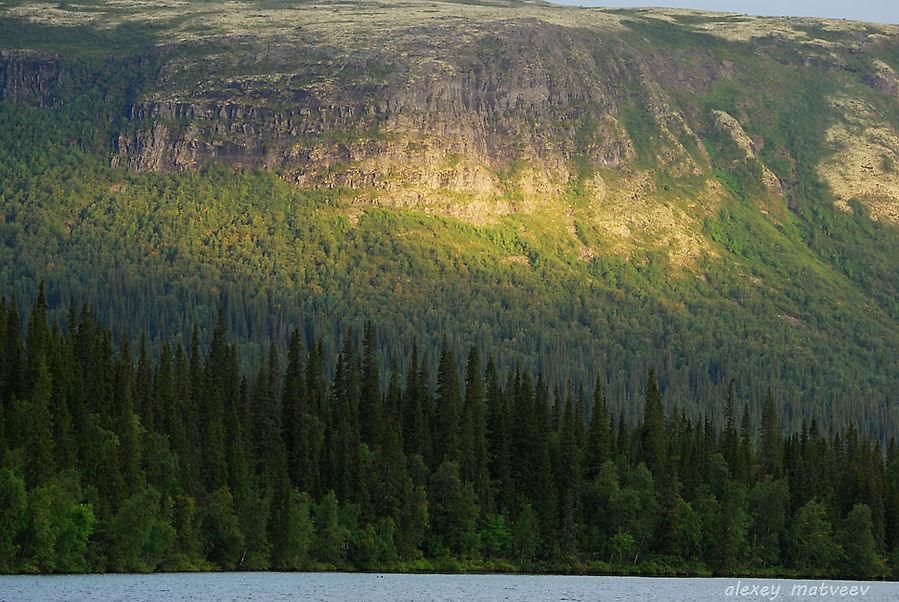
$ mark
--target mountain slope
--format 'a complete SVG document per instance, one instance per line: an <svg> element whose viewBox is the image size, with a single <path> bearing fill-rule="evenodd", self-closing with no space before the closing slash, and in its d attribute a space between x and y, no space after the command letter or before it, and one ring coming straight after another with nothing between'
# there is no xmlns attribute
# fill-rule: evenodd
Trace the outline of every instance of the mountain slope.
<svg viewBox="0 0 899 602"><path fill-rule="evenodd" d="M861 423L869 433L894 434L899 370L899 153L898 28L871 24L652 10L586 10L516 2L378 3L144 3L138 12L118 3L5 3L0 10L1 67L3 285L29 296L42 275L64 321L69 297L97 303L103 318L128 337L147 329L151 342L188 337L192 323L207 324L221 303L244 347L258 352L298 322L333 351L346 327L376 320L384 358L407 355L414 335L432 357L444 333L455 347L476 343L506 366L542 367L552 380L582 382L598 367L605 375L613 409L635 417L646 370L656 367L668 398L691 410L717 410L731 378L756 412L769 385L774 388L793 427L810 414Z"/></svg>

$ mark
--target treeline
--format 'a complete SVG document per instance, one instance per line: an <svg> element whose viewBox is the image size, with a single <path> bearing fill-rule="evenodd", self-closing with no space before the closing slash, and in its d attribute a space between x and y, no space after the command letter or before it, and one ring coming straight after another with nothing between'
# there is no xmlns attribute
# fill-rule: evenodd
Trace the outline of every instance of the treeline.
<svg viewBox="0 0 899 602"><path fill-rule="evenodd" d="M344 339L333 378L327 380L322 346L293 333L285 359L274 346L251 378L242 373L221 312L207 350L195 329L190 347L164 345L158 355L113 345L113 337L86 307L67 329L48 320L48 304L41 287L23 334L16 299L0 304L0 572L141 571L206 569L513 570L628 572L652 574L789 574L868 577L899 575L899 450L891 439L887 451L852 427L835 434L814 420L795 433L782 435L770 391L759 425L732 392L723 403L726 424L717 430L706 413L692 416L675 405L666 408L654 374L647 375L642 421L632 427L621 417L610 416L599 381L592 392L554 385L521 369L502 374L472 346L460 374L454 350L445 344L437 367L425 365L414 347L407 366L378 366L374 328L367 324L358 349L350 332Z"/></svg>

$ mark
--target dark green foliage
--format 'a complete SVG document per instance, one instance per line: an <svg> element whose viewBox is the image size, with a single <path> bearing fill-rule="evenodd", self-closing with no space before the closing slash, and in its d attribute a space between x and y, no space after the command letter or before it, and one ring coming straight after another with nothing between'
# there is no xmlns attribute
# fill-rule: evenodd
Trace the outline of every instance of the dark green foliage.
<svg viewBox="0 0 899 602"><path fill-rule="evenodd" d="M684 532L682 500L680 496L681 485L678 478L676 458L670 458L667 463L667 468L661 477L659 501L660 502L659 519L655 535L655 546L663 555L676 555L682 552L684 556L688 556L687 551L683 549L681 539L686 538L689 544L690 535Z"/></svg>
<svg viewBox="0 0 899 602"><path fill-rule="evenodd" d="M336 566L342 565L346 555L347 540L350 534L346 528L340 524L338 516L338 501L333 491L329 491L316 507L314 520L315 530L315 538L313 542L313 548L316 558L323 562Z"/></svg>
<svg viewBox="0 0 899 602"><path fill-rule="evenodd" d="M292 333L287 358L282 392L281 407L282 412L281 423L285 449L285 458L289 479L295 483L302 483L307 491L311 489L309 477L312 461L311 439L313 414L310 410L307 394L299 331L294 329Z"/></svg>
<svg viewBox="0 0 899 602"><path fill-rule="evenodd" d="M32 308L27 327L26 344L26 379L29 386L34 386L41 377L41 362L46 362L50 355L50 330L48 320L48 306L45 292L44 281L40 282L37 298Z"/></svg>
<svg viewBox="0 0 899 602"><path fill-rule="evenodd" d="M23 399L25 394L25 360L24 341L22 337L20 317L17 310L16 299L14 295L7 312L5 298L2 305L6 320L3 326L4 333L3 350L3 377L1 385L4 407L16 399ZM15 431L6 429L7 436L12 437Z"/></svg>
<svg viewBox="0 0 899 602"><path fill-rule="evenodd" d="M49 406L51 401L52 389L51 375L42 356L37 362L35 373L35 379L28 418L28 427L26 445L26 479L30 489L44 484L54 472L54 466L52 428Z"/></svg>
<svg viewBox="0 0 899 602"><path fill-rule="evenodd" d="M233 569L238 566L244 549L245 540L235 513L234 498L226 486L212 492L209 496L204 508L202 523L202 536L205 547L205 556L212 562L224 569Z"/></svg>
<svg viewBox="0 0 899 602"><path fill-rule="evenodd" d="M249 570L265 570L270 568L271 560L272 539L269 529L272 519L271 510L272 506L270 497L272 492L268 489L252 489L246 488L237 509L240 531L244 537L244 545L241 558L237 567Z"/></svg>
<svg viewBox="0 0 899 602"><path fill-rule="evenodd" d="M620 531L613 536L609 542L610 553L609 556L609 562L630 562L635 553L636 545L633 536L628 533Z"/></svg>
<svg viewBox="0 0 899 602"><path fill-rule="evenodd" d="M124 347L122 357L117 363L113 390L115 413L116 413L114 429L119 441L119 446L117 454L123 487L122 494L130 496L138 492L145 481L145 475L141 468L140 421L134 411L132 382L134 377L134 373L127 347ZM158 464L151 461L152 468L156 468ZM161 361L160 370L164 365Z"/></svg>
<svg viewBox="0 0 899 602"><path fill-rule="evenodd" d="M662 405L662 398L658 386L654 370L651 370L647 379L644 406L643 426L641 436L641 458L654 475L660 475L665 466L666 450L666 442L664 430L665 415Z"/></svg>
<svg viewBox="0 0 899 602"><path fill-rule="evenodd" d="M833 530L827 514L827 508L823 501L812 499L798 509L793 518L792 525L791 541L793 561L796 567L805 571L813 571L825 574L832 568L838 557L838 549L833 538Z"/></svg>
<svg viewBox="0 0 899 602"><path fill-rule="evenodd" d="M479 540L476 527L479 509L474 491L470 484L463 484L460 477L458 464L447 460L437 467L431 478L429 489L429 508L430 522L435 532L443 535L435 544L434 552L439 555L448 551L453 554L463 556L475 556L479 548Z"/></svg>
<svg viewBox="0 0 899 602"><path fill-rule="evenodd" d="M734 570L737 565L740 545L740 533L736 518L737 512L734 490L734 485L728 480L724 487L720 502L719 517L716 533L716 548L712 563L717 573L722 574L728 574Z"/></svg>
<svg viewBox="0 0 899 602"><path fill-rule="evenodd" d="M514 558L520 566L527 567L534 559L541 544L538 518L532 507L528 504L524 504L520 510L511 531L512 547L514 554Z"/></svg>
<svg viewBox="0 0 899 602"><path fill-rule="evenodd" d="M700 556L702 545L702 519L698 512L694 510L691 504L680 498L676 501L678 505L674 542L680 556L688 560L696 559Z"/></svg>
<svg viewBox="0 0 899 602"><path fill-rule="evenodd" d="M765 401L762 413L761 434L761 440L759 452L760 460L761 477L777 478L780 474L782 465L782 454L780 430L772 393L769 388Z"/></svg>
<svg viewBox="0 0 899 602"><path fill-rule="evenodd" d="M203 557L199 535L199 528L196 501L187 494L177 494L172 501L172 526L175 532L175 539L173 543L172 558L172 563L176 569L184 569L197 566Z"/></svg>
<svg viewBox="0 0 899 602"><path fill-rule="evenodd" d="M606 403L598 376L594 388L586 447L584 454L584 476L588 479L595 478L603 464L610 457L610 426Z"/></svg>
<svg viewBox="0 0 899 602"><path fill-rule="evenodd" d="M406 375L405 395L403 397L403 430L405 434L404 445L407 453L411 455L415 454L424 458L431 457L431 440L427 433L429 433L430 402L428 398L426 376L423 362L419 364L417 344L413 343Z"/></svg>
<svg viewBox="0 0 899 602"><path fill-rule="evenodd" d="M650 544L655 534L659 519L659 508L658 496L652 475L645 465L641 463L635 467L628 469L624 485L619 494L611 499L610 508L614 516L618 517L620 527L634 537L636 553L635 562L643 554L648 553Z"/></svg>
<svg viewBox="0 0 899 602"><path fill-rule="evenodd" d="M750 552L752 562L763 567L779 566L782 562L783 551L789 540L789 534L786 529L789 521L789 491L786 481L782 480L757 482L748 494L749 513L752 521L750 531L751 548Z"/></svg>
<svg viewBox="0 0 899 602"><path fill-rule="evenodd" d="M438 397L432 402L426 364L415 355L405 376L393 365L386 381L356 348L350 331L330 380L319 344L309 344L306 356L297 330L283 366L273 347L248 383L221 317L206 353L196 335L189 354L165 344L156 360L142 353L133 364L127 345L117 354L111 338L85 309L71 331L49 324L45 343L52 361L37 360L34 382L23 382L24 399L4 403L5 420L25 434L6 438L0 473L0 566L9 572L134 571L202 569L415 568L433 561L537 570L602 562L616 571L638 571L674 561L724 574L774 570L813 575L881 576L894 569L882 559L896 550L899 527L899 453L848 428L826 437L816 419L789 436L782 433L770 392L757 437L746 409L737 432L735 392L728 399L720 433L707 415L692 416L675 406L668 416L654 372L647 377L645 419L631 431L624 419L611 424L598 380L589 405L569 388L553 387L521 370L500 377L492 360L482 373L478 349L468 350L463 397L453 350L447 345L438 362ZM27 349L27 341L2 318L3 350ZM378 415L372 448L362 440L362 406ZM456 458L432 466L418 450ZM442 425L456 430L456 444L446 443Z"/></svg>
<svg viewBox="0 0 899 602"><path fill-rule="evenodd" d="M485 371L487 414L487 428L491 436L488 442L488 449L490 461L490 472L493 477L493 485L496 506L498 511L505 512L516 510L513 506L512 459L509 407L507 393L501 389L496 368L492 358L489 358Z"/></svg>
<svg viewBox="0 0 899 602"><path fill-rule="evenodd" d="M90 568L85 555L88 540L94 532L96 519L90 505L86 503L76 473L60 473L43 485L29 491L27 501L26 526L21 535L21 563L17 567L26 571L55 572L82 572Z"/></svg>
<svg viewBox="0 0 899 602"><path fill-rule="evenodd" d="M736 408L732 381L728 388L728 394L724 409L725 425L719 443L719 450L730 468L732 474L736 474L739 462L739 456L738 437L736 419Z"/></svg>
<svg viewBox="0 0 899 602"><path fill-rule="evenodd" d="M408 477L404 483L401 499L401 504L397 521L396 543L399 556L405 560L413 560L421 555L420 547L428 531L429 515L427 494L424 484L415 483Z"/></svg>
<svg viewBox="0 0 899 602"><path fill-rule="evenodd" d="M867 505L857 503L843 520L839 537L839 541L844 557L844 570L846 574L868 577L875 575L879 570L881 561L877 553L875 541L872 530L873 526L871 515L871 510Z"/></svg>
<svg viewBox="0 0 899 602"><path fill-rule="evenodd" d="M487 518L481 532L481 551L485 558L505 558L509 553L512 540L512 533L503 514L496 514Z"/></svg>
<svg viewBox="0 0 899 602"><path fill-rule="evenodd" d="M294 488L291 493L286 520L280 527L284 532L284 544L282 548L275 550L273 568L281 570L296 570L304 568L309 561L309 552L311 547L314 530L311 516L312 502L307 494Z"/></svg>
<svg viewBox="0 0 899 602"><path fill-rule="evenodd" d="M610 516L607 510L620 493L620 488L617 468L611 460L607 460L600 468L598 473L589 481L585 484L584 501L584 509L587 532L587 549L593 558L604 558L613 552L608 547L610 539L622 528L618 523L617 517ZM632 544L634 538L628 534Z"/></svg>
<svg viewBox="0 0 899 602"><path fill-rule="evenodd" d="M444 340L437 375L435 403L435 415L434 462L438 465L444 462L458 462L460 458L460 445L462 409L461 390L456 363L453 351L448 349Z"/></svg>
<svg viewBox="0 0 899 602"><path fill-rule="evenodd" d="M377 474L375 482L372 501L376 512L380 515L387 516L395 519L399 517L407 482L406 459L402 449L402 439L398 424L393 416L388 416L381 428L383 432L382 443L378 450L375 466Z"/></svg>
<svg viewBox="0 0 899 602"><path fill-rule="evenodd" d="M229 170L219 166L178 174L138 174L108 167L115 153L110 142L139 126L127 118L134 99L155 76L155 58L92 60L78 52L65 61L78 76L57 102L41 107L0 103L0 190L3 286L22 295L36 295L42 274L49 313L30 320L36 331L70 299L92 300L108 325L135 344L146 331L146 358L156 357L167 338L188 347L191 324L199 324L206 344L222 306L245 371L265 356L272 340L285 349L289 324L302 324L307 339L321 341L329 373L344 329L377 317L371 366L394 354L404 364L410 353L409 331L419 333L419 359L435 357L443 334L461 348L476 344L504 370L516 364L556 382L571 377L576 387L593 383L592 367L602 357L609 408L616 413L639 395L644 375L652 366L666 391L712 410L730 383L766 382L745 390L753 409L761 406L768 383L799 406L789 426L833 403L838 426L870 420L879 437L894 430L896 416L883 391L895 388L896 306L896 236L891 228L870 220L860 203L851 216L832 209L829 194L812 171L828 144L822 137L832 117L825 100L833 92L817 73L788 63L766 87L719 77L705 97L683 92L694 131L707 135L709 110L722 109L737 115L748 105L758 117L745 124L754 140L765 140L759 157L789 186L793 211L774 224L753 203L768 194L759 183L759 161L734 162L727 134L709 132L701 168L722 182L734 201L708 217L703 233L722 261L705 260L684 278L661 255L636 251L631 262L603 252L588 262L558 256L556 240L519 234L531 217L513 216L483 227L413 211L366 207L352 228L347 217L356 192L338 189L297 190L268 173ZM638 102L642 90L631 96L619 115L637 150L637 166L653 169L666 149L655 109ZM662 31L658 41L704 44L702 63L736 62L738 74L751 53L742 45L710 44L711 38L649 20L631 27ZM33 374L31 363L43 345L38 335L22 359L9 354L3 387L19 391ZM361 439L373 449L377 420L368 420L373 369L361 381ZM601 130L594 115L578 109L576 146L591 145ZM145 372L135 390L135 411L146 429L165 411L165 404L145 415ZM44 27L13 27L8 42L33 43ZM760 41L763 67L774 68L784 51ZM512 252L541 260L525 271L506 261ZM567 341L584 350L575 357L566 355L557 341ZM658 349L691 363L656 361ZM580 161L578 179L595 169L589 161ZM118 47L98 42L87 54ZM870 100L879 106L889 101L879 93ZM801 327L783 321L793 315Z"/></svg>
<svg viewBox="0 0 899 602"><path fill-rule="evenodd" d="M581 531L581 454L577 439L577 431L575 413L569 396L565 406L561 431L558 463L555 472L558 491L559 531L559 543L563 553L574 555L580 547Z"/></svg>
<svg viewBox="0 0 899 602"><path fill-rule="evenodd" d="M107 535L109 539L108 557L110 570L124 572L146 572L155 570L160 562L171 557L175 536L175 532L169 521L167 509L160 506L160 495L155 489L148 488L132 496L124 501L115 517L110 521Z"/></svg>
<svg viewBox="0 0 899 602"><path fill-rule="evenodd" d="M355 536L351 545L352 549L350 556L354 565L366 570L371 570L393 565L397 558L397 552L394 544L395 524L391 518L382 518L376 524L368 523L363 528L353 530Z"/></svg>
<svg viewBox="0 0 899 602"><path fill-rule="evenodd" d="M246 437L252 446L252 456L255 462L255 472L265 475L269 486L286 476L286 450L284 442L282 423L283 414L281 393L279 389L279 383L281 371L276 347L272 343L267 362L263 363L257 376L254 389L249 399L250 407L249 411L251 424Z"/></svg>
<svg viewBox="0 0 899 602"><path fill-rule="evenodd" d="M363 442L373 449L380 440L380 423L383 417L381 405L381 390L376 353L376 344L375 335L372 323L367 321L364 333L359 407L361 438Z"/></svg>
<svg viewBox="0 0 899 602"><path fill-rule="evenodd" d="M25 525L26 501L26 492L24 480L5 467L0 472L0 572L9 573L15 571L18 547L16 543L19 533Z"/></svg>
<svg viewBox="0 0 899 602"><path fill-rule="evenodd" d="M485 387L478 350L474 346L470 348L465 371L465 394L460 435L460 470L463 481L471 483L477 495L482 514L486 515L493 512L493 500L488 463L489 457L487 446L487 409L485 403Z"/></svg>

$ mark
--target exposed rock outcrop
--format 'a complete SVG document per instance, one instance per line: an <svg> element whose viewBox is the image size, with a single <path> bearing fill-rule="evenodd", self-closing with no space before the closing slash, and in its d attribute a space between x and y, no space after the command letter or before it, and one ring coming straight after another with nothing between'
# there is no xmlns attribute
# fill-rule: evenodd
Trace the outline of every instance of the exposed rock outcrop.
<svg viewBox="0 0 899 602"><path fill-rule="evenodd" d="M132 81L114 83L120 104L111 110L113 164L141 171L184 171L215 163L272 170L299 186L349 187L365 191L363 197L379 204L431 208L450 214L473 215L472 207L491 207L487 212L525 211L577 187L596 203L600 200L589 180L599 171L614 170L615 198L637 198L643 189L638 171L651 170L673 177L707 180L696 189L700 205L710 202L711 158L702 138L723 131L731 137L742 158L759 164L762 183L775 199L787 186L758 155L765 140L751 138L742 127L753 119L737 105L725 111L696 100L710 95L725 82L738 89L753 79L744 62L722 58L715 44L758 42L775 65L820 72L824 78L859 72L858 81L886 95L897 95L897 74L887 62L867 53L888 38L886 33L829 22L821 27L810 21L730 20L661 12L619 15L601 12L564 13L544 7L517 7L514 16L497 8L473 8L483 19L432 18L426 5L408 4L414 15L377 30L353 13L344 21L319 7L305 20L293 13L263 9L241 15L257 24L270 18L276 25L243 31L229 16L216 13L217 24L209 35L195 35L175 27L138 57L80 61L47 52L17 50L0 52L0 99L51 108L67 101L77 92L108 80L111 72L132 72ZM878 199L875 216L893 220L898 192L884 178L863 196ZM894 162L891 128L864 150L886 166ZM839 183L856 182L826 162L820 168L843 201L851 196ZM188 20L203 20L205 13L182 7ZM394 18L403 7L390 5L381 16ZM377 42L357 37L377 34ZM850 131L842 139L859 138Z"/></svg>

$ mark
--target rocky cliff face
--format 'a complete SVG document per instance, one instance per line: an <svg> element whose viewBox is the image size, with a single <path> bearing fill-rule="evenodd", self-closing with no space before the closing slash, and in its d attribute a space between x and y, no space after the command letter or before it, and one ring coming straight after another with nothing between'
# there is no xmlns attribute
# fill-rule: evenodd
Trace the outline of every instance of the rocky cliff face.
<svg viewBox="0 0 899 602"><path fill-rule="evenodd" d="M20 104L31 104L42 107L57 106L70 97L73 89L89 82L83 81L83 74L76 74L72 68L62 65L59 55L12 50L0 50L0 99Z"/></svg>
<svg viewBox="0 0 899 602"><path fill-rule="evenodd" d="M203 81L196 65L163 64L152 91L132 106L129 118L137 127L118 138L117 160L139 170L189 170L211 162L275 169L297 184L366 188L386 202L405 204L426 203L436 195L453 192L482 199L503 193L503 173L518 164L518 184L535 194L559 193L569 183L574 157L595 166L613 168L631 162L636 152L620 117L621 103L635 96L628 88L633 75L618 54L584 32L570 31L544 22L488 25L464 44L452 44L453 28L433 28L413 31L397 50L335 56L324 67L301 62L310 49L286 44L277 50L279 62L296 64L291 75L265 73L241 78L229 76ZM186 79L203 82L194 91L171 90L169 82ZM266 63L273 51L255 56L252 68ZM216 65L222 73L232 72L238 65ZM398 31L394 35L405 40L408 32Z"/></svg>

